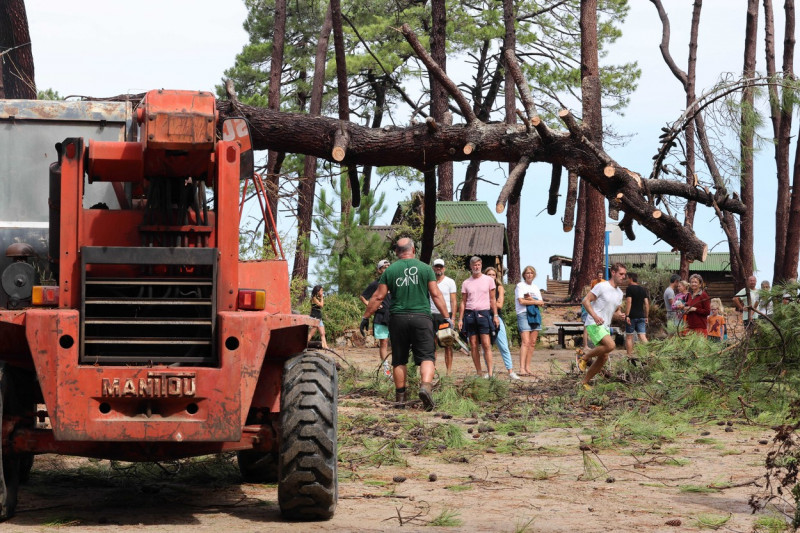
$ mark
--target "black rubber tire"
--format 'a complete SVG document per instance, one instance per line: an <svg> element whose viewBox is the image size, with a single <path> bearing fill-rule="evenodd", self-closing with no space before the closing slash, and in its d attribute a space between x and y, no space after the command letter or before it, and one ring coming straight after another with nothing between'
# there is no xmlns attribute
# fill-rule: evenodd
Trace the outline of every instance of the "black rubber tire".
<svg viewBox="0 0 800 533"><path fill-rule="evenodd" d="M275 483L278 479L278 453L261 452L253 450L242 450L237 452L237 460L240 472L244 481L252 483Z"/></svg>
<svg viewBox="0 0 800 533"><path fill-rule="evenodd" d="M16 507L20 480L20 468L21 464L20 455L8 453L3 448L3 439L0 433L0 455L2 459L0 474L0 523L14 516ZM0 363L0 428L2 428L3 415L14 411L16 407L14 403L15 396L10 372L4 363Z"/></svg>
<svg viewBox="0 0 800 533"><path fill-rule="evenodd" d="M337 417L338 377L335 363L325 355L310 351L305 351L287 361L284 367L281 397L281 424L278 499L282 515L290 520L328 520L334 515L338 497L337 462Z"/></svg>

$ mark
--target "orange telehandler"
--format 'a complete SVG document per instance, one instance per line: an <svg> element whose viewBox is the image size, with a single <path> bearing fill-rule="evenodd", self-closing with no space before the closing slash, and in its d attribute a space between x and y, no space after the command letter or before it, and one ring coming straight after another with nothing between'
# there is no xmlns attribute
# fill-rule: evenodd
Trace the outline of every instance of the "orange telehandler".
<svg viewBox="0 0 800 533"><path fill-rule="evenodd" d="M13 516L20 482L26 481L36 454L49 453L132 461L158 461L236 450L242 476L248 481L278 481L279 505L284 516L291 519L327 519L333 515L337 500L337 375L335 365L327 356L307 350L307 333L314 320L291 312L288 271L277 236L271 240L278 259L245 261L239 259L240 190L242 180L254 180L263 210L268 204L259 176L253 174L253 154L246 120L229 118L219 129L214 96L205 91L150 91L134 111L130 103L0 101L0 246L7 251L0 264L0 414L2 462L0 466L0 520Z"/></svg>

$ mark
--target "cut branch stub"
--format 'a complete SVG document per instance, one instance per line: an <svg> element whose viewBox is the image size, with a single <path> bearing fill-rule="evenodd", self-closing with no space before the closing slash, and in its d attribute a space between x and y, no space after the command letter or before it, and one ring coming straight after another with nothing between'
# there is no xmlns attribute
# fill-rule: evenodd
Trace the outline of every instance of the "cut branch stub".
<svg viewBox="0 0 800 533"><path fill-rule="evenodd" d="M632 241L636 239L636 236L633 230L632 225L634 219L629 213L625 213L621 221L619 222L618 227L625 232L627 238Z"/></svg>
<svg viewBox="0 0 800 533"><path fill-rule="evenodd" d="M568 109L563 109L558 112L559 117L573 136L582 136L583 134L580 126L575 118Z"/></svg>
<svg viewBox="0 0 800 533"><path fill-rule="evenodd" d="M518 163L510 173L507 180L498 197L496 208L496 213L502 213L510 195L517 183L525 173L530 163L530 158L527 156L522 156Z"/></svg>
<svg viewBox="0 0 800 533"><path fill-rule="evenodd" d="M553 133L548 127L541 119L538 115L534 116L530 120L531 126L532 124L545 144L549 144L553 142L554 138Z"/></svg>
<svg viewBox="0 0 800 533"><path fill-rule="evenodd" d="M463 153L466 155L470 155L474 150L476 146L473 142L469 142L463 146Z"/></svg>
<svg viewBox="0 0 800 533"><path fill-rule="evenodd" d="M555 215L557 211L558 195L560 187L562 170L561 165L554 165L552 166L551 179L547 208L548 215Z"/></svg>
<svg viewBox="0 0 800 533"><path fill-rule="evenodd" d="M604 167L603 172L604 176L608 177L606 178L611 178L615 175L616 171L615 167L611 165L608 165Z"/></svg>
<svg viewBox="0 0 800 533"><path fill-rule="evenodd" d="M343 125L337 129L334 135L333 149L332 150L331 155L334 161L339 162L343 161L346 155L347 147L349 143L349 135Z"/></svg>
<svg viewBox="0 0 800 533"><path fill-rule="evenodd" d="M568 172L568 183L563 222L563 228L564 232L569 232L574 228L575 212L575 207L577 199L578 189L578 175L576 171L570 169Z"/></svg>
<svg viewBox="0 0 800 533"><path fill-rule="evenodd" d="M426 118L426 124L430 133L434 133L438 131L439 127L434 118L430 116Z"/></svg>

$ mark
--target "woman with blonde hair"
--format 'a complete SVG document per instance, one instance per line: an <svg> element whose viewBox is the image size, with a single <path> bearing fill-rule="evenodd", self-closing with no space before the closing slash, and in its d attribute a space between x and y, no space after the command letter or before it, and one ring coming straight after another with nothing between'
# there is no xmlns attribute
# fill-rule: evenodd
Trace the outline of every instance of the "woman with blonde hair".
<svg viewBox="0 0 800 533"><path fill-rule="evenodd" d="M519 376L513 371L513 364L508 342L502 311L504 303L505 289L498 277L495 267L488 267L484 270L484 274L494 279L496 285L496 289L495 293L497 310L499 319L499 325L496 337L495 342L501 354L504 363L508 372L508 375L511 380L520 380Z"/></svg>
<svg viewBox="0 0 800 533"><path fill-rule="evenodd" d="M688 331L692 331L707 336L708 318L710 311L710 298L704 289L703 284L703 279L700 275L695 273L690 276L689 281L689 294L684 305L684 317Z"/></svg>
<svg viewBox="0 0 800 533"><path fill-rule="evenodd" d="M533 375L530 366L538 335L541 330L541 322L537 325L532 325L528 318L528 306L540 306L544 304L540 289L533 282L536 276L536 270L530 265L525 267L522 273L523 280L516 285L515 292L515 308L519 333L521 338L520 355L520 375Z"/></svg>

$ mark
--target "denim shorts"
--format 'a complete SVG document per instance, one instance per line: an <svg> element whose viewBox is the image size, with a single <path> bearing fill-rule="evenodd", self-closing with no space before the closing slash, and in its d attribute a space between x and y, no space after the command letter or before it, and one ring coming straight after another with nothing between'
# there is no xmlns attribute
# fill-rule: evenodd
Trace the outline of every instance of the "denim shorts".
<svg viewBox="0 0 800 533"><path fill-rule="evenodd" d="M466 310L463 322L463 328L469 338L470 337L476 335L491 335L492 331L492 319L490 310Z"/></svg>
<svg viewBox="0 0 800 533"><path fill-rule="evenodd" d="M523 313L517 314L517 319L518 331L522 332L525 331L541 331L542 329L541 324L535 329L532 328L528 321L527 316L527 312Z"/></svg>
<svg viewBox="0 0 800 533"><path fill-rule="evenodd" d="M626 324L625 334L633 334L635 333L642 334L646 333L646 319L642 318L631 318L630 320L631 324Z"/></svg>

